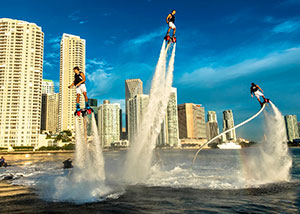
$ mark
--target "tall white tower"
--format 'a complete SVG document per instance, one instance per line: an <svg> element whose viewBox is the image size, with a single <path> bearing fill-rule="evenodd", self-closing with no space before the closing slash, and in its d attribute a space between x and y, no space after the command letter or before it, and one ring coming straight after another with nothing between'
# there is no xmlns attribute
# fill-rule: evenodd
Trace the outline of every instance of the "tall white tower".
<svg viewBox="0 0 300 214"><path fill-rule="evenodd" d="M43 61L44 34L41 28L33 23L5 18L0 19L0 147L19 146L32 146L37 147L39 138L40 129L41 107L41 93L42 83Z"/></svg>
<svg viewBox="0 0 300 214"><path fill-rule="evenodd" d="M85 73L85 46L86 42L78 36L67 34L63 34L61 41L60 66L60 79L59 102L58 125L59 131L68 130L75 131L74 113L76 105L76 91L75 87L69 89L68 86L71 85L74 80L74 75L73 68L78 66L83 73ZM83 96L81 98L81 104L84 103Z"/></svg>

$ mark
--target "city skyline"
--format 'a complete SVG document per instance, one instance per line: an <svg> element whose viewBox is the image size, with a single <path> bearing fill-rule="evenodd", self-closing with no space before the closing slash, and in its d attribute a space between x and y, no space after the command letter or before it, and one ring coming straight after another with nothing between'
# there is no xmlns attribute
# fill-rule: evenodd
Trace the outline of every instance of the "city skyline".
<svg viewBox="0 0 300 214"><path fill-rule="evenodd" d="M141 78L145 83L145 93L149 90L150 81L156 62L156 56L159 50L152 47L159 47L166 28L164 19L171 9L177 8L177 24L178 52L176 56L174 79L174 87L178 88L178 103L201 103L209 110L213 110L217 112L220 125L221 112L225 109L232 109L235 113L235 119L237 123L254 114L260 108L255 99L251 99L249 91L249 84L253 81L258 84L264 89L266 96L274 102L284 114L296 114L299 119L298 85L297 78L290 78L298 74L299 66L299 36L300 32L299 23L299 8L296 1L282 0L260 2L256 1L250 1L236 2L229 7L225 3L218 1L192 3L193 7L175 0L171 8L169 4L152 1L132 1L136 5L135 9L127 6L123 7L115 2L103 2L99 10L96 2L94 6L81 4L80 1L74 1L72 5L54 1L49 4L35 5L36 10L29 10L32 4L21 1L14 1L20 8L9 2L3 2L3 8L7 10L0 9L2 16L37 23L45 32L45 45L44 78L54 80L57 91L59 79L59 43L63 33L69 33L77 35L87 40L87 88L91 96L100 100L109 99L112 103L116 102L121 103L122 110L125 104L124 96L124 89L121 85L125 79L134 78ZM262 133L255 132L262 127L261 119L257 119L248 125L237 130L237 134L256 140L261 138ZM53 18L47 8L54 8L59 12ZM149 12L151 19L143 14L146 7ZM147 23L148 28L140 28L141 23ZM128 11L135 12L136 16L128 16ZM121 15L122 23L117 22ZM217 12L215 5L219 5ZM98 26L99 31L93 27Z"/></svg>

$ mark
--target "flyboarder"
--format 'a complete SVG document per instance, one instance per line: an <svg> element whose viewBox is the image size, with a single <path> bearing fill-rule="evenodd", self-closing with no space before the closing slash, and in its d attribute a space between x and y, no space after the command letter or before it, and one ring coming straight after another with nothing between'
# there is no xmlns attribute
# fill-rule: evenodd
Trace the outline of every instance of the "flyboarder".
<svg viewBox="0 0 300 214"><path fill-rule="evenodd" d="M80 103L80 95L83 94L85 99L85 110L90 114L92 110L88 103L88 99L86 89L85 83L86 79L84 73L80 71L79 67L77 66L73 68L74 74L75 72L74 78L74 82L67 88L70 88L74 86L76 87L76 95L77 93L76 102L76 108L75 115L76 113L79 117L81 112L79 101Z"/></svg>
<svg viewBox="0 0 300 214"><path fill-rule="evenodd" d="M175 35L176 31L176 27L174 23L175 23L175 18L176 10L172 10L170 14L169 13L166 19L166 21L169 27L167 33L165 37L165 40L169 41L171 39L172 42L176 42L176 38ZM173 33L172 37L169 36L170 30L173 29Z"/></svg>
<svg viewBox="0 0 300 214"><path fill-rule="evenodd" d="M250 91L251 95L252 98L254 93L254 95L255 95L257 99L261 106L262 107L264 103L268 103L269 101L269 99L265 98L264 93L263 95L263 90L257 85L255 83L251 83ZM260 96L265 100L262 102L261 103Z"/></svg>

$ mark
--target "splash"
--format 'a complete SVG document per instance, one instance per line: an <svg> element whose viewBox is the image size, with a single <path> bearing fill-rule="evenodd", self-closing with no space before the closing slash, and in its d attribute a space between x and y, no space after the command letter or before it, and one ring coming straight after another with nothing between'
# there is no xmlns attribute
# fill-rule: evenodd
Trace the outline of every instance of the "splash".
<svg viewBox="0 0 300 214"><path fill-rule="evenodd" d="M94 116L94 114L92 114L91 120L89 125L91 125L91 136L87 136L87 129L85 128L88 122L88 117L80 118L76 118L76 142L75 165L72 172L67 176L61 176L56 178L55 183L55 191L53 197L53 201L68 201L76 203L83 203L97 201L108 195L111 191L111 189L105 185L104 161L100 142L96 122Z"/></svg>
<svg viewBox="0 0 300 214"><path fill-rule="evenodd" d="M170 46L169 43L165 49L165 41L164 41L161 49L159 58L154 75L152 80L150 92L149 102L139 126L135 137L131 145L130 151L128 153L125 165L125 178L126 182L131 182L135 183L144 181L149 176L150 168L151 168L152 154L155 147L156 141L161 129L161 125L165 116L172 85L175 56L176 44L173 45L172 53L169 60L168 69L166 69L167 53Z"/></svg>
<svg viewBox="0 0 300 214"><path fill-rule="evenodd" d="M258 148L258 151L256 150L251 153L247 159L244 165L244 172L247 183L252 184L260 184L278 182L285 182L290 180L290 171L292 164L292 159L288 151L287 140L284 118L276 106L271 102L272 112L265 112L264 114L266 123L265 124L265 138Z"/></svg>

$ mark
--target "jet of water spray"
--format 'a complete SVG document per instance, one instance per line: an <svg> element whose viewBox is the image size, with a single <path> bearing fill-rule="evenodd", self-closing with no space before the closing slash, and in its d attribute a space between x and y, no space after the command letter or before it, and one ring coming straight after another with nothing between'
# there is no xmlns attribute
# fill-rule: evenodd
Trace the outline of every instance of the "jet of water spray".
<svg viewBox="0 0 300 214"><path fill-rule="evenodd" d="M167 105L169 98L173 79L173 75L175 54L176 45L173 46L172 54L169 61L168 70L166 74L166 65L167 49L169 48L169 44L165 50L165 43L164 41L162 47L160 55L152 81L151 86L149 101L148 105L144 113L133 142L131 142L131 147L128 153L127 158L125 165L125 177L126 181L131 182L140 182L144 180L149 174L150 168L151 166L152 154L159 132L161 128L161 124L165 116L166 112Z"/></svg>
<svg viewBox="0 0 300 214"><path fill-rule="evenodd" d="M59 201L69 201L77 203L90 202L100 200L102 196L106 195L112 190L104 184L105 178L104 165L104 161L96 123L94 116L92 113L90 122L91 128L91 136L88 138L91 140L86 139L84 135L84 131L83 120L87 120L87 117L81 118L76 118L76 141L75 164L72 173L67 177L60 177L56 178L55 182L55 186L56 190L53 199Z"/></svg>
<svg viewBox="0 0 300 214"><path fill-rule="evenodd" d="M256 150L251 153L247 159L246 163L244 165L244 172L247 183L254 184L288 181L290 180L290 171L292 164L292 159L289 153L287 143L287 136L286 134L284 117L283 116L275 105L271 101L272 112L264 112L265 120L265 138Z"/></svg>

